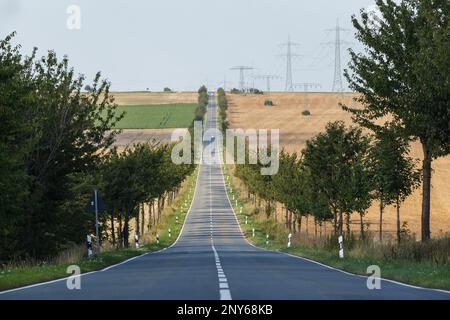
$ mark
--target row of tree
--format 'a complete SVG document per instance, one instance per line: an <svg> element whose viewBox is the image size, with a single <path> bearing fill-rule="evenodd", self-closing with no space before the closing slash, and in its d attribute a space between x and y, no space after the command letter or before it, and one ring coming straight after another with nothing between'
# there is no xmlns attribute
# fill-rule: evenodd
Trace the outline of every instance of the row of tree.
<svg viewBox="0 0 450 320"><path fill-rule="evenodd" d="M217 91L217 101L219 109L220 129L224 132L228 127L227 115L228 103L226 96L226 94L223 88L219 88Z"/></svg>
<svg viewBox="0 0 450 320"><path fill-rule="evenodd" d="M279 175L272 177L256 177L251 167L237 168L237 172L252 193L257 194L270 203L275 200L282 202L290 210L300 215L311 214L319 221L332 217L336 232L342 233L345 214L347 225L353 211L362 217L374 198L379 200L380 214L380 239L382 235L382 217L384 207L394 203L397 207L397 223L398 237L400 228L399 207L407 195L422 181L422 241L430 240L430 209L432 160L450 154L450 60L447 55L450 50L450 2L442 0L404 0L397 2L390 0L377 0L377 14L361 11L361 19L352 16L357 38L365 49L358 53L350 50L351 60L345 74L351 89L360 94L356 99L358 106L342 106L344 110L351 112L354 122L372 131L372 137L364 136L358 128L345 128L342 123L330 123L325 132L309 141L300 159L296 160L282 153ZM407 157L410 141L418 140L422 144L423 153L422 169L419 173L414 167L413 160ZM290 175L299 176L298 181L290 179ZM279 195L280 190L286 190L283 194Z"/></svg>
<svg viewBox="0 0 450 320"><path fill-rule="evenodd" d="M279 172L273 176L260 176L261 164L246 164L236 166L236 175L242 180L248 191L248 196L254 198L254 203L264 201L266 213L269 217L278 202L286 209L286 222L289 228L295 228L296 221L300 229L302 218L311 216L318 225L327 222L332 222L335 234L351 234L350 223L352 214L358 214L360 222L361 235L364 236L364 226L363 217L374 200L380 201L380 239L382 239L382 217L384 206L395 203L397 210L397 236L400 241L400 207L405 198L417 187L420 181L419 171L415 168L413 160L407 156L410 145L392 130L387 130L377 136L370 137L363 134L360 128L352 127L346 128L343 122L328 123L325 131L307 142L306 147L300 155L287 153L282 151L280 155Z"/></svg>
<svg viewBox="0 0 450 320"><path fill-rule="evenodd" d="M104 197L107 208L106 212L103 216L103 239L108 239L114 245L129 247L130 228L129 222L133 217L135 222L135 233L138 237L146 231L150 231L152 226L159 222L165 203L171 204L186 176L192 172L193 166L189 165L175 165L170 158L173 145L162 145L158 143L150 144L136 144L131 148L119 154L115 148L104 158L100 168L99 180L100 192ZM148 205L148 220L146 225L145 203ZM117 220L118 226L114 226Z"/></svg>
<svg viewBox="0 0 450 320"><path fill-rule="evenodd" d="M119 240L124 246L128 244L128 223L131 217L135 217L140 203L156 201L162 203L174 193L186 176L193 168L189 166L174 166L170 160L171 146L152 144L138 145L121 153L112 148L116 135L120 132L113 127L125 115L117 113L117 106L109 92L110 84L97 73L88 93L83 91L85 79L82 75L76 75L66 57L59 61L54 51L38 59L35 49L30 56L22 56L19 46L12 45L14 33L0 41L0 173L0 263L13 259L32 258L46 258L74 245L84 243L87 234L93 233L95 224L93 214L86 209L93 189L99 189L105 200L112 226L116 218L121 225L118 229ZM114 227L110 234L115 243Z"/></svg>

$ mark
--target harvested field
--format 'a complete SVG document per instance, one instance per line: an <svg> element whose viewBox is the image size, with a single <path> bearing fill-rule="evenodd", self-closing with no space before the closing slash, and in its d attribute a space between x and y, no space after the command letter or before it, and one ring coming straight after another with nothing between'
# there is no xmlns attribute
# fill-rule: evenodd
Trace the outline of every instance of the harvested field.
<svg viewBox="0 0 450 320"><path fill-rule="evenodd" d="M324 93L308 93L309 107L304 106L305 93L271 93L263 95L236 95L228 94L229 105L228 116L231 128L253 129L280 129L280 145L290 152L300 152L305 144L306 140L324 130L327 123L340 120L349 125L353 124L350 115L338 106L338 102L352 103L353 94L349 93L342 94ZM431 209L431 229L433 237L450 231L450 156L433 161L433 167ZM406 200L401 209L401 220L408 222L408 228L419 237L420 233L421 199L421 188ZM389 207L385 209L383 226L387 234L395 236L395 207ZM366 217L366 221L370 223L370 230L377 231L379 226L378 209L378 204L374 203ZM420 160L423 158L420 143L414 142L411 149L411 156ZM275 103L273 107L265 107L264 102L267 98ZM302 111L307 109L311 112L311 116L303 116ZM355 224L359 221L354 216Z"/></svg>
<svg viewBox="0 0 450 320"><path fill-rule="evenodd" d="M171 93L159 92L113 92L111 93L115 98L115 102L119 105L133 105L156 104L163 104L186 103L197 103L198 92L175 92Z"/></svg>
<svg viewBox="0 0 450 320"><path fill-rule="evenodd" d="M142 143L156 141L165 144L171 142L171 134L176 129L124 129L121 134L118 135L115 144L119 151L123 150L129 146L131 146L136 143Z"/></svg>

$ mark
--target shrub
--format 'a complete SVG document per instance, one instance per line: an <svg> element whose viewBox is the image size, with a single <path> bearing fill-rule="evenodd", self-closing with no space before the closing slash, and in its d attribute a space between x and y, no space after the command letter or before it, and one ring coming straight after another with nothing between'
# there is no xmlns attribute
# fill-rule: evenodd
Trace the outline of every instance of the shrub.
<svg viewBox="0 0 450 320"><path fill-rule="evenodd" d="M273 106L274 105L272 100L265 100L264 105L265 106Z"/></svg>
<svg viewBox="0 0 450 320"><path fill-rule="evenodd" d="M310 111L309 110L306 110L302 111L302 113L303 116L307 116L311 115Z"/></svg>

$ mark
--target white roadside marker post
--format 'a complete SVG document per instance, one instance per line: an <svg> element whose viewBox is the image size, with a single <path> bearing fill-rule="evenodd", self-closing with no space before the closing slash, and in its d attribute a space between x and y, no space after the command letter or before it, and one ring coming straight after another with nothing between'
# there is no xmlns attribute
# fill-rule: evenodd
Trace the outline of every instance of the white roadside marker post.
<svg viewBox="0 0 450 320"><path fill-rule="evenodd" d="M158 245L159 243L159 234L156 235L156 241Z"/></svg>
<svg viewBox="0 0 450 320"><path fill-rule="evenodd" d="M169 238L171 238L171 230L169 227L168 232Z"/></svg>
<svg viewBox="0 0 450 320"><path fill-rule="evenodd" d="M338 238L339 244L339 256L340 258L344 258L344 250L343 241L343 237L341 234Z"/></svg>
<svg viewBox="0 0 450 320"><path fill-rule="evenodd" d="M270 244L269 243L269 236L270 235L266 234L266 245Z"/></svg>
<svg viewBox="0 0 450 320"><path fill-rule="evenodd" d="M255 235L255 228L253 228L252 231L252 236L254 239Z"/></svg>
<svg viewBox="0 0 450 320"><path fill-rule="evenodd" d="M87 235L87 247L88 257L91 258L93 254L92 245L92 237L89 235Z"/></svg>
<svg viewBox="0 0 450 320"><path fill-rule="evenodd" d="M179 223L178 216L176 216L176 224L178 224Z"/></svg>
<svg viewBox="0 0 450 320"><path fill-rule="evenodd" d="M292 235L293 234L289 233L288 238L288 242L287 247L290 248L291 246L291 239Z"/></svg>
<svg viewBox="0 0 450 320"><path fill-rule="evenodd" d="M139 237L137 233L136 232L134 239L135 237L135 247L138 248L139 248Z"/></svg>
<svg viewBox="0 0 450 320"><path fill-rule="evenodd" d="M248 216L246 216L245 221L246 226L248 223Z"/></svg>

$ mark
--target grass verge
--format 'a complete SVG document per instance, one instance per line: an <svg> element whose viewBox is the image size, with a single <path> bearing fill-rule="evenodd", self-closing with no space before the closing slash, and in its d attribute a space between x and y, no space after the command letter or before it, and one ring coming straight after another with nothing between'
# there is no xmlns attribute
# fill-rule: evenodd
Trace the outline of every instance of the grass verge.
<svg viewBox="0 0 450 320"><path fill-rule="evenodd" d="M230 174L230 169L224 165L223 170L228 194L243 232L248 241L258 247L291 254L303 257L343 270L353 273L367 276L367 267L373 265L378 265L381 270L381 276L384 278L422 287L450 290L450 269L448 264L437 264L430 261L412 261L401 259L395 260L382 258L377 254L372 254L369 250L361 252L361 249L347 252L345 258L339 259L336 245L336 250L332 250L316 245L309 246L296 243L295 238L291 247L287 249L287 240L289 231L279 222L261 216L264 214L255 214L253 206L241 196L243 190L238 186L237 179Z"/></svg>
<svg viewBox="0 0 450 320"><path fill-rule="evenodd" d="M68 266L73 265L79 266L82 273L100 270L104 268L121 262L133 257L147 253L161 250L173 244L181 231L188 210L194 194L195 185L198 172L198 167L192 175L187 178L178 196L170 207L165 208L161 217L161 221L152 232L152 241L145 245L138 248L128 248L103 252L99 255L91 259L83 258L77 261L56 263L42 263L41 265L29 266L6 266L0 270L0 291L37 283L58 279L71 275L66 273ZM160 238L159 245L154 240L156 233L158 233Z"/></svg>

